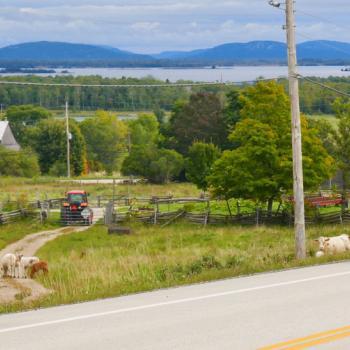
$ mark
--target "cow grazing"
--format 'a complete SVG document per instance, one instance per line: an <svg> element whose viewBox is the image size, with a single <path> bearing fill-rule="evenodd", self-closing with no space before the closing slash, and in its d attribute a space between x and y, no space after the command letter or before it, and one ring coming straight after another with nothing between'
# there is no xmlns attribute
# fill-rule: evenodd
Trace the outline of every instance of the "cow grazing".
<svg viewBox="0 0 350 350"><path fill-rule="evenodd" d="M349 235L345 234L342 235L333 237L321 237L316 240L319 244L319 251L324 253L325 254L333 254L342 253L347 251L350 250L350 242Z"/></svg>
<svg viewBox="0 0 350 350"><path fill-rule="evenodd" d="M41 271L45 274L49 273L48 272L48 266L47 262L43 261L39 261L39 262L33 264L31 267L30 277L33 278L34 278L37 273Z"/></svg>

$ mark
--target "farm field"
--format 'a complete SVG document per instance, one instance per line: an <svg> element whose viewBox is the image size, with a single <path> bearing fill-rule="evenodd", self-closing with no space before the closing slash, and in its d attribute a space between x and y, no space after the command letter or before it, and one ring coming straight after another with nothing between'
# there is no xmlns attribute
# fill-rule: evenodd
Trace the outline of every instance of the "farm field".
<svg viewBox="0 0 350 350"><path fill-rule="evenodd" d="M335 128L339 127L338 126L338 120L334 115L330 115L323 114L319 115L308 115L307 117L314 120L324 120L328 122Z"/></svg>
<svg viewBox="0 0 350 350"><path fill-rule="evenodd" d="M39 258L49 261L50 272L47 277L40 276L39 280L45 287L54 291L52 295L41 300L25 305L21 303L1 306L0 312L9 312L19 310L92 300L169 287L281 269L345 259L350 258L349 253L317 259L313 257L317 247L312 239L324 235L336 235L350 232L350 226L327 226L309 227L308 232L308 258L301 262L294 259L294 236L292 228L272 227L245 227L231 226L209 227L181 223L165 228L132 224L134 234L130 236L118 236L108 235L106 226L96 226L84 232L63 236L45 245L38 253Z"/></svg>
<svg viewBox="0 0 350 350"><path fill-rule="evenodd" d="M0 186L1 190L0 197L0 202L8 199L15 200L19 199L28 200L33 200L49 198L58 198L63 197L68 190L77 189L84 189L88 191L91 196L104 195L113 195L113 186L109 184L85 184L64 182L60 179L48 178L44 177L34 179L12 178L0 178ZM166 196L170 195L177 196L199 196L200 192L195 185L188 183L174 183L165 185L142 184L130 185L116 185L116 195L145 196Z"/></svg>
<svg viewBox="0 0 350 350"><path fill-rule="evenodd" d="M153 111L109 111L114 115L115 115L120 118L123 119L127 120L128 118L133 119L138 116L144 114L153 114ZM74 119L79 122L83 121L84 119L93 117L97 114L95 113L99 110L83 111L74 111L74 110L69 112L70 117ZM51 110L51 111L55 118L60 119L66 118L65 117L65 111L63 110Z"/></svg>

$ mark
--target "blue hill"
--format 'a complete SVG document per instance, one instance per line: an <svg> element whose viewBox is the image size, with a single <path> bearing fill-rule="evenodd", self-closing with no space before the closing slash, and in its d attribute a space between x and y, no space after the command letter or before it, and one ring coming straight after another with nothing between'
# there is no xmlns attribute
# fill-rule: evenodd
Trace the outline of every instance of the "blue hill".
<svg viewBox="0 0 350 350"><path fill-rule="evenodd" d="M189 61L200 60L210 63L217 64L221 62L229 62L233 63L237 62L244 63L248 63L253 61L276 62L286 62L287 56L287 47L285 43L273 41L253 41L246 43L229 43L207 49L197 50L185 52L185 51L164 52L153 56L158 59L177 60ZM299 61L316 61L320 63L337 60L350 61L350 44L342 42L318 40L301 43L297 47Z"/></svg>
<svg viewBox="0 0 350 350"><path fill-rule="evenodd" d="M0 60L42 61L94 61L99 60L144 61L155 60L151 57L146 55L140 55L117 49L104 47L100 46L59 42L53 42L41 41L43 42L26 43L4 47L0 49Z"/></svg>
<svg viewBox="0 0 350 350"><path fill-rule="evenodd" d="M254 41L246 43L229 43L210 48L191 51L170 51L152 55L143 55L104 46L41 41L43 42L26 43L0 48L0 61L4 66L8 65L23 64L30 62L31 65L63 63L74 65L91 66L152 66L186 66L252 64L285 64L287 60L287 49L285 43L273 41ZM320 40L301 43L297 46L299 63L314 64L350 64L350 43Z"/></svg>

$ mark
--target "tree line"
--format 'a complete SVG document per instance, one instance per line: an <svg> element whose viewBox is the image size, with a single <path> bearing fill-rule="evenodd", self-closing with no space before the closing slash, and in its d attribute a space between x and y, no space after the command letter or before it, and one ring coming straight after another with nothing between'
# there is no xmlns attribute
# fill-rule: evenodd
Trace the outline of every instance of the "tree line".
<svg viewBox="0 0 350 350"><path fill-rule="evenodd" d="M228 86L184 87L156 87L152 88L136 87L107 88L103 87L53 87L0 85L0 103L5 107L30 104L37 105L50 109L62 109L67 98L71 107L76 111L101 109L106 110L133 111L152 111L159 108L170 112L177 101L187 99L194 93L201 92L210 92L226 95L233 88ZM123 85L164 84L164 81L157 80L151 77L141 79L131 78L104 78L100 76L82 76L78 77L68 76L42 77L34 76L22 76L18 77L6 77L6 81L16 81L36 83L81 84ZM300 99L302 111L306 114L333 114L333 103L337 96L335 92L324 89L308 81L300 80ZM316 78L312 79L326 84L333 88L350 93L350 78L341 78L331 77L326 79ZM245 84L235 86L235 90L243 90L248 86ZM284 85L287 92L288 81L281 79L277 81Z"/></svg>

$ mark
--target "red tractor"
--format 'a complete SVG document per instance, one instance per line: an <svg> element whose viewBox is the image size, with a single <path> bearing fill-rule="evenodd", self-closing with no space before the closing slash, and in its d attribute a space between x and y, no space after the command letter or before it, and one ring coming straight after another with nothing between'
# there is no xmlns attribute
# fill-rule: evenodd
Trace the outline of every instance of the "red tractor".
<svg viewBox="0 0 350 350"><path fill-rule="evenodd" d="M80 224L87 225L91 225L93 221L93 213L92 209L88 205L88 195L85 191L79 190L74 190L68 192L65 199L62 204L61 209L61 221L63 225L75 225Z"/></svg>

